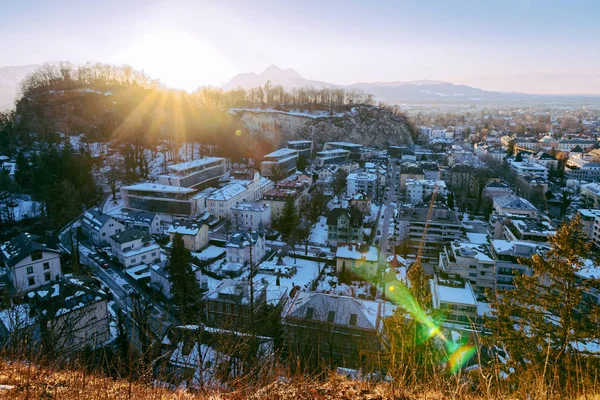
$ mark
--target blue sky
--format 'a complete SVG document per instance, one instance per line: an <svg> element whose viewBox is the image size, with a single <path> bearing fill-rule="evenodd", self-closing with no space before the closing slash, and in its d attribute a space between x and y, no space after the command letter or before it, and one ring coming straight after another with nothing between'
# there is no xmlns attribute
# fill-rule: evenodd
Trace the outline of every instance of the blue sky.
<svg viewBox="0 0 600 400"><path fill-rule="evenodd" d="M553 1L523 0L486 1L303 1L299 2L230 0L226 1L66 1L0 0L0 66L28 64L54 60L70 60L76 63L95 61L130 64L159 78L169 85L191 89L202 84L218 84L241 72L259 72L271 64L295 69L307 78L345 84L361 81L405 81L427 79L442 80L494 90L540 93L600 93L600 0Z"/></svg>

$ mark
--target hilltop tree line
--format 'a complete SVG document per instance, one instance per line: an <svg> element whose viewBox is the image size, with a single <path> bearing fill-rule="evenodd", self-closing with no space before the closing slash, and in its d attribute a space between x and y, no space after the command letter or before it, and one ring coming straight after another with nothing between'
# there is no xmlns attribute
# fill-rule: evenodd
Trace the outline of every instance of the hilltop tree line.
<svg viewBox="0 0 600 400"><path fill-rule="evenodd" d="M219 88L209 87L203 87L191 95L201 104L214 107L276 106L300 106L318 108L327 108L343 106L351 104L374 104L374 96L356 89L326 88L318 89L310 86L297 88L287 89L280 85L273 85L268 80L265 85L249 89L238 88L228 91Z"/></svg>

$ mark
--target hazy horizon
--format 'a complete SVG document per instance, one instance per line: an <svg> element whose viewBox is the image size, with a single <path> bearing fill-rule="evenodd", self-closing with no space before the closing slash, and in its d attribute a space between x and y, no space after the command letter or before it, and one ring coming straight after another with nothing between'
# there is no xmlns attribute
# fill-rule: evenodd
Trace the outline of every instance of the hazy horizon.
<svg viewBox="0 0 600 400"><path fill-rule="evenodd" d="M283 69L292 68L308 79L343 85L359 82L436 80L477 87L485 90L539 94L600 94L600 28L596 22L600 12L600 2L583 0L566 3L555 1L510 1L488 4L468 0L455 5L438 0L415 4L402 1L391 4L380 2L349 4L339 1L323 2L309 1L297 6L270 1L248 3L236 0L216 6L205 1L175 1L171 2L134 0L124 4L111 0L96 4L82 4L73 0L54 2L26 0L16 4L4 5L0 20L0 41L3 45L0 66L36 64L54 60L68 60L78 64L90 61L129 65L143 70L169 87L191 90L203 85L219 86L237 74L251 72L259 73L273 63Z"/></svg>

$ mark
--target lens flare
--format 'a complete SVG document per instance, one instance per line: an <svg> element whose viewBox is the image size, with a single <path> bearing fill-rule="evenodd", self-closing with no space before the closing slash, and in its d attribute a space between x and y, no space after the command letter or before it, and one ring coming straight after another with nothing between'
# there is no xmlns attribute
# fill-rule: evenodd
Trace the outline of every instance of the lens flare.
<svg viewBox="0 0 600 400"><path fill-rule="evenodd" d="M469 345L459 347L456 351L454 351L451 355L449 359L450 372L455 373L463 367L474 355L476 351L475 346Z"/></svg>
<svg viewBox="0 0 600 400"><path fill-rule="evenodd" d="M237 131L236 129L235 135L239 137L240 136L242 135L242 131L238 129Z"/></svg>

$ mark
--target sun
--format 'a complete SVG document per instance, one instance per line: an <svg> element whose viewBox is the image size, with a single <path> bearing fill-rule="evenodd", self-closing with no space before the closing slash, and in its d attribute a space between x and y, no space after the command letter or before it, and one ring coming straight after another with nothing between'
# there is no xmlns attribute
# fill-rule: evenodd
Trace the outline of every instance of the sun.
<svg viewBox="0 0 600 400"><path fill-rule="evenodd" d="M159 79L167 87L189 91L195 91L199 86L208 85L218 86L235 74L234 69L229 61L207 42L190 33L173 31L160 31L144 35L138 42L132 44L123 57L126 62L137 69L142 69L150 77Z"/></svg>

